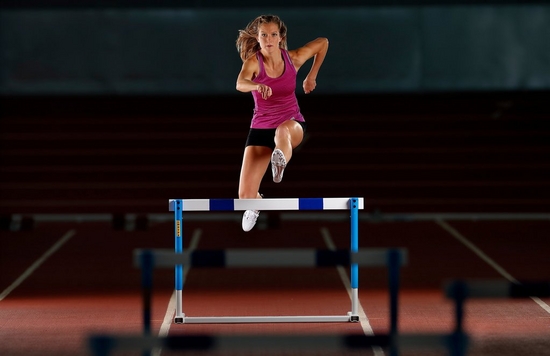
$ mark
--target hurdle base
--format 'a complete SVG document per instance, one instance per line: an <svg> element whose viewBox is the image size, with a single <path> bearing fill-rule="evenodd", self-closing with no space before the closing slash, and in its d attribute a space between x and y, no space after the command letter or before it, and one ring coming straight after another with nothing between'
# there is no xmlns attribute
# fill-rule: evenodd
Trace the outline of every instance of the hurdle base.
<svg viewBox="0 0 550 356"><path fill-rule="evenodd" d="M174 323L178 324L182 324L184 323L184 319L186 318L183 317L175 317L174 319Z"/></svg>
<svg viewBox="0 0 550 356"><path fill-rule="evenodd" d="M182 323L192 324L221 323L311 323L334 322L349 322L353 320L349 315L329 315L325 316L237 316L215 317L184 317Z"/></svg>
<svg viewBox="0 0 550 356"><path fill-rule="evenodd" d="M348 317L350 322L359 322L359 315L355 314L351 311L347 313Z"/></svg>

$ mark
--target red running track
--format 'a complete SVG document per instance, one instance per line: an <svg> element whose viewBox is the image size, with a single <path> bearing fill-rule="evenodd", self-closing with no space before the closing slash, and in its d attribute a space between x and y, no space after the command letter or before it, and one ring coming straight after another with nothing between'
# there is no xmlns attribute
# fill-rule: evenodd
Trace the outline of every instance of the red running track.
<svg viewBox="0 0 550 356"><path fill-rule="evenodd" d="M142 329L140 278L139 271L131 266L132 251L136 248L173 248L173 231L171 222L153 225L146 231L115 231L107 223L40 223L32 231L0 232L0 292L5 291L33 265L35 269L0 302L0 355L89 355L86 340L93 333L140 333ZM402 271L399 323L400 333L450 332L453 326L453 305L441 292L442 282L457 278L503 278L502 271L519 280L550 279L548 233L550 221L419 221L415 222L360 222L360 247L403 247L409 250L409 263ZM300 315L343 314L350 310L350 301L343 281L336 268L316 269L286 269L189 269L184 291L184 311L188 316L229 315ZM466 330L473 339L468 355L546 355L550 349L550 321L549 300L520 300L471 300L466 303ZM195 234L199 249L255 248L326 248L328 238L339 248L347 248L349 243L349 224L345 222L283 221L279 228L242 233L238 222L185 222L186 246ZM385 269L360 269L359 297L368 320L362 317L361 323L234 324L168 325L170 335L202 332L252 334L280 333L360 334L371 328L376 335L388 331L388 299ZM159 269L155 273L153 307L153 333L158 333L165 318L173 286L173 271ZM444 350L402 350L401 355L444 355ZM52 254L37 264L48 250ZM470 242L477 250L467 246L464 241ZM299 354L288 351L285 355ZM164 350L161 355L172 354Z"/></svg>

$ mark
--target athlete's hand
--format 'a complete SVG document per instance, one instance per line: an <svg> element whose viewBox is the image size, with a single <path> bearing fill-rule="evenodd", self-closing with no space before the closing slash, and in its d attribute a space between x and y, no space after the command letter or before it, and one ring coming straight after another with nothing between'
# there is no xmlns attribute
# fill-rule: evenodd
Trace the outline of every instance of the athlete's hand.
<svg viewBox="0 0 550 356"><path fill-rule="evenodd" d="M303 88L305 93L308 94L312 92L315 89L316 85L316 81L315 79L311 79L307 77L306 78L303 83Z"/></svg>
<svg viewBox="0 0 550 356"><path fill-rule="evenodd" d="M263 99L265 99L269 98L272 94L272 90L269 86L262 84L258 84L257 86L257 90L260 95L261 95Z"/></svg>

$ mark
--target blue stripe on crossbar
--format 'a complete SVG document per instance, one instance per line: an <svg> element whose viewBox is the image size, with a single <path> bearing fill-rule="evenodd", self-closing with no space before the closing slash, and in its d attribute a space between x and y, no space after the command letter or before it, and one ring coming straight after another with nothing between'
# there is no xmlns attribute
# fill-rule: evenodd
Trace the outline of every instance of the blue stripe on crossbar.
<svg viewBox="0 0 550 356"><path fill-rule="evenodd" d="M210 211L233 211L234 209L234 200L232 199L210 199Z"/></svg>
<svg viewBox="0 0 550 356"><path fill-rule="evenodd" d="M323 198L299 198L299 210L323 210Z"/></svg>

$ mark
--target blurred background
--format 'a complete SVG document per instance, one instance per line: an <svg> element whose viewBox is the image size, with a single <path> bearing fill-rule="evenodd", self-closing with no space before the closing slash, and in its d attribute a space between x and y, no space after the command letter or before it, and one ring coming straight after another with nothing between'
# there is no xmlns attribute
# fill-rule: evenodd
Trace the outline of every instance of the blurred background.
<svg viewBox="0 0 550 356"><path fill-rule="evenodd" d="M252 95L235 91L235 81L242 64L234 44L239 31L258 14L278 14L288 26L288 44L292 50L319 36L328 37L331 46L318 78L315 93L304 95L300 85L312 62L301 67L296 94L309 126L306 139L286 172L284 184L275 185L268 174L262 188L265 197L364 196L369 212L548 212L550 204L549 170L550 6L545 1L387 0L292 1L280 0L271 7L254 1L195 0L125 1L6 1L1 2L0 26L1 162L1 211L5 227L11 214L57 213L165 213L169 198L236 198L242 152L253 109Z"/></svg>
<svg viewBox="0 0 550 356"><path fill-rule="evenodd" d="M281 184L274 184L268 170L260 189L266 198L329 197L364 197L365 209L361 214L361 248L396 247L408 249L410 260L403 272L400 331L411 332L451 331L454 308L441 294L442 281L462 278L549 279L550 145L550 5L547 1L447 0L279 0L270 2L239 0L25 0L1 0L0 5L0 318L1 355L89 355L86 341L91 332L141 332L140 272L131 263L134 248L173 248L173 217L168 210L168 199L237 198L241 161L254 105L251 93L236 92L235 83L242 64L235 46L238 31L260 14L278 14L288 26L288 44L292 50L320 36L331 42L313 94L304 95L301 84L310 67L311 60L298 72L297 97L308 126L304 142L296 149ZM259 268L250 272L194 269L185 280L186 310L190 315L258 313L279 314L312 314L349 305L345 278L335 270L278 273ZM269 212L262 212L255 230L245 234L240 227L241 212L190 214L185 219L185 248L210 249L247 248L347 248L349 244L349 213ZM500 304L475 304L467 316L474 343L472 355L536 355L548 351L548 299ZM361 274L361 298L376 336L388 330L385 271L377 270ZM221 332L291 332L368 333L361 325L307 325L226 329L219 325L190 331ZM169 333L174 273L166 269L155 279L154 334L163 321L163 332ZM189 331L187 327L172 325L171 334Z"/></svg>

